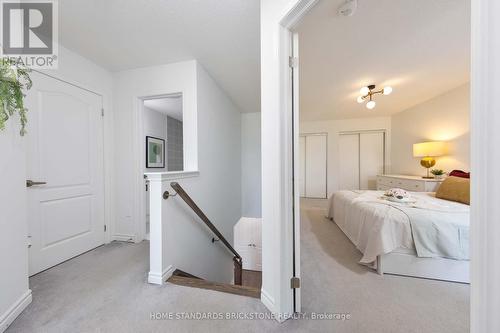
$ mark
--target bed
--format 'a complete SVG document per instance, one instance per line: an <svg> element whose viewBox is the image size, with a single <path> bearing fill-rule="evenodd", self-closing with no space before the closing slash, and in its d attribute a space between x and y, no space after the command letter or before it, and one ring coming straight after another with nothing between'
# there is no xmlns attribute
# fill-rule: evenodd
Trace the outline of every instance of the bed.
<svg viewBox="0 0 500 333"><path fill-rule="evenodd" d="M469 283L469 205L436 198L434 193L418 192L410 193L415 202L410 204L394 203L385 199L382 191L338 191L331 197L328 217L333 220L363 255L359 263L375 269L379 274L392 274L465 283Z"/></svg>

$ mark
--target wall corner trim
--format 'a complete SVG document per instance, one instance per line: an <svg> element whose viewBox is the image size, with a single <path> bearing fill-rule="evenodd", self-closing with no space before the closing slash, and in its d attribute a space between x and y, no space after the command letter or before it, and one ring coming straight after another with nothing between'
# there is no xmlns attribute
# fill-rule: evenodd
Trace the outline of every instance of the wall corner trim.
<svg viewBox="0 0 500 333"><path fill-rule="evenodd" d="M262 302L268 309L270 311L273 313L276 313L276 306L274 298L270 296L270 295L267 291L262 288L261 291L261 300Z"/></svg>
<svg viewBox="0 0 500 333"><path fill-rule="evenodd" d="M31 289L28 289L5 313L0 316L0 333L3 333L22 312L32 301L32 293Z"/></svg>
<svg viewBox="0 0 500 333"><path fill-rule="evenodd" d="M170 265L160 274L159 274L155 272L149 272L148 275L148 283L152 284L163 285L166 281L169 278L173 275L174 269L172 265Z"/></svg>

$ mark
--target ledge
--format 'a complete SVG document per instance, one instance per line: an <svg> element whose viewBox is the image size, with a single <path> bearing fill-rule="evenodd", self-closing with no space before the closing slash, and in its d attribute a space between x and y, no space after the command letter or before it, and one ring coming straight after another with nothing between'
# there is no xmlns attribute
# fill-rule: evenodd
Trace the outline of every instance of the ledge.
<svg viewBox="0 0 500 333"><path fill-rule="evenodd" d="M163 182L180 179L188 178L199 177L200 173L199 171L173 171L171 172L152 172L144 173L144 174L150 182Z"/></svg>

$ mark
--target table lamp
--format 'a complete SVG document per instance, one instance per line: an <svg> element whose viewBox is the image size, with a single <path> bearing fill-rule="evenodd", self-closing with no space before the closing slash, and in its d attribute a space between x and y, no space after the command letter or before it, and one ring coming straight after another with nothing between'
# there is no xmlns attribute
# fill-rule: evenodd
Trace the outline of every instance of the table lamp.
<svg viewBox="0 0 500 333"><path fill-rule="evenodd" d="M422 157L420 164L427 169L427 175L421 178L429 179L434 178L429 175L429 169L436 164L434 157L442 156L446 154L447 150L446 143L444 142L439 142L433 141L435 142L429 142L417 143L413 145L413 157Z"/></svg>

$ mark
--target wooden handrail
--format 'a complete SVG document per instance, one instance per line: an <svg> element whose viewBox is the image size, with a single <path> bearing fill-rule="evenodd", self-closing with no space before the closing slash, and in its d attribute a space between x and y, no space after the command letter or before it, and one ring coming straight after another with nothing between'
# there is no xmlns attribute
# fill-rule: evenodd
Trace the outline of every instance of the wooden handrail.
<svg viewBox="0 0 500 333"><path fill-rule="evenodd" d="M237 286L242 284L242 258L239 254L225 238L215 226L208 218L181 186L181 185L176 182L173 182L169 184L176 192L186 203L198 216L205 224L215 235L228 249L234 256L233 260L234 264L234 282Z"/></svg>

